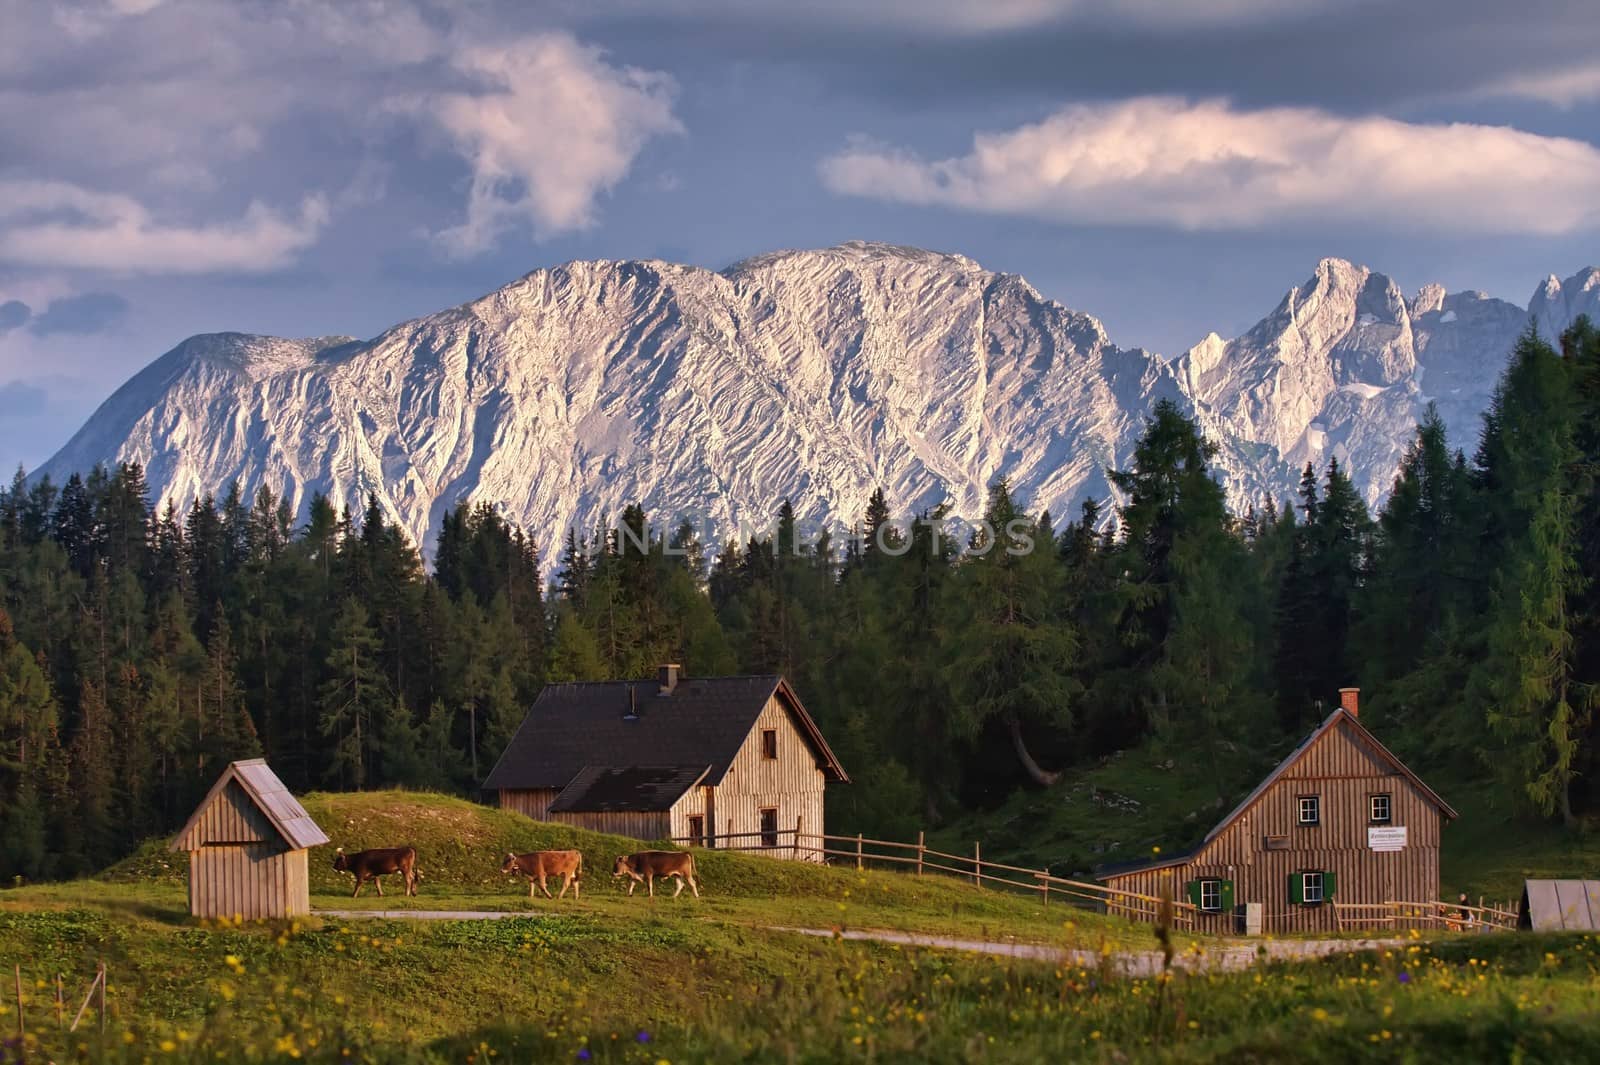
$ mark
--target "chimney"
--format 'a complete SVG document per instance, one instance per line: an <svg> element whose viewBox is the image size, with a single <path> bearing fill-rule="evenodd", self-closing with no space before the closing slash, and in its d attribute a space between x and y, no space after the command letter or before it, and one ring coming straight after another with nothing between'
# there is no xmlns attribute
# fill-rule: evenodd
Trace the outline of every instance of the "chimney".
<svg viewBox="0 0 1600 1065"><path fill-rule="evenodd" d="M1358 700L1360 688L1356 687L1347 687L1339 689L1341 707L1353 717L1359 717L1359 705Z"/></svg>
<svg viewBox="0 0 1600 1065"><path fill-rule="evenodd" d="M658 667L659 696L671 696L678 683L680 668L679 664L663 664Z"/></svg>

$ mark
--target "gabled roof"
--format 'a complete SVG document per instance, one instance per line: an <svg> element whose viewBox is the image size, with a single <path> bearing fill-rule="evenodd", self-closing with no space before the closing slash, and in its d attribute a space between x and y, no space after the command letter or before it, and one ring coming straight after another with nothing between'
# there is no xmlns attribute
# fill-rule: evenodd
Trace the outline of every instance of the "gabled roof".
<svg viewBox="0 0 1600 1065"><path fill-rule="evenodd" d="M1429 787L1395 755L1376 739L1360 722L1358 717L1339 706L1327 718L1294 749L1279 764L1257 787L1214 827L1202 842L1202 846L1211 841L1255 804L1273 784L1322 738L1343 722L1354 729L1360 739L1371 745L1375 753L1389 763L1405 777L1449 820L1454 820L1458 815L1440 796Z"/></svg>
<svg viewBox="0 0 1600 1065"><path fill-rule="evenodd" d="M560 794L550 808L550 812L656 812L669 810L687 792L698 784L710 770L709 765L695 766L631 767L596 766L585 767Z"/></svg>
<svg viewBox="0 0 1600 1065"><path fill-rule="evenodd" d="M541 692L483 785L487 791L566 787L588 766L710 766L703 783L716 785L750 734L769 699L779 696L828 779L849 782L847 775L796 694L781 676L770 675L680 679L670 695L660 695L658 680L586 682L549 685Z"/></svg>
<svg viewBox="0 0 1600 1065"><path fill-rule="evenodd" d="M1436 807L1447 820L1454 820L1458 815L1449 805L1361 724L1358 717L1339 706L1326 719L1286 756L1237 806L1218 822L1199 845L1181 858L1132 863L1122 866L1105 866L1095 872L1098 879L1180 864L1211 842L1245 813L1320 740L1342 722L1355 730L1358 737L1416 787L1421 794Z"/></svg>
<svg viewBox="0 0 1600 1065"><path fill-rule="evenodd" d="M197 849L198 841L192 837L208 809L221 795L230 782L237 782L250 800L291 848L302 849L328 843L329 839L262 758L230 763L169 846L171 851L185 851Z"/></svg>

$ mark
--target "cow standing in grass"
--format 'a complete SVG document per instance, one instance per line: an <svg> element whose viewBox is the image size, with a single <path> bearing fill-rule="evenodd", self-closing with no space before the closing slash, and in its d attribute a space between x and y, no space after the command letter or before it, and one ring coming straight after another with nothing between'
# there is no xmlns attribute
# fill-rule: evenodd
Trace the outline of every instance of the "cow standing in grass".
<svg viewBox="0 0 1600 1065"><path fill-rule="evenodd" d="M368 878L376 884L378 896L383 897L380 876L398 873L403 877L406 896L416 896L416 883L420 876L415 867L416 851L412 846L372 849L346 854L342 847L337 850L333 865L335 871L350 872L355 878L355 888L351 898L357 897Z"/></svg>
<svg viewBox="0 0 1600 1065"><path fill-rule="evenodd" d="M649 896L653 898L653 883L655 878L677 878L678 883L673 898L678 897L687 882L695 897L699 898L694 859L692 853L671 851L644 851L618 857L613 872L614 879L625 876L631 878L627 894L631 897L639 881L646 883Z"/></svg>
<svg viewBox="0 0 1600 1065"><path fill-rule="evenodd" d="M577 850L544 850L518 855L508 852L501 870L505 874L519 873L528 878L530 898L534 897L535 885L549 898L562 898L571 886L575 899L580 898L582 867L582 853ZM564 880L559 895L552 896L546 884L546 877L559 876Z"/></svg>

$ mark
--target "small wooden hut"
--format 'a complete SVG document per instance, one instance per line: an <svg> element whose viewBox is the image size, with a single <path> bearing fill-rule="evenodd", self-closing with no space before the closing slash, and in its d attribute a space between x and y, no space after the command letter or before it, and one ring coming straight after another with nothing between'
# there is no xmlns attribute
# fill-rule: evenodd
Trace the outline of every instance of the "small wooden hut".
<svg viewBox="0 0 1600 1065"><path fill-rule="evenodd" d="M189 853L189 911L197 917L263 919L305 915L310 913L307 850L330 840L262 759L232 762L170 845L170 851Z"/></svg>

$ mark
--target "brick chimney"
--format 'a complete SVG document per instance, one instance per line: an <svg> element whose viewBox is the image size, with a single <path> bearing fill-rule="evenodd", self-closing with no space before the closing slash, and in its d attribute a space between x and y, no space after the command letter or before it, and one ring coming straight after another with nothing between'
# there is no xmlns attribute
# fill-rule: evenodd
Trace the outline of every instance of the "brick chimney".
<svg viewBox="0 0 1600 1065"><path fill-rule="evenodd" d="M1359 687L1344 687L1339 690L1341 707L1353 717L1359 717Z"/></svg>
<svg viewBox="0 0 1600 1065"><path fill-rule="evenodd" d="M679 664L663 664L658 667L659 696L671 696L678 683L680 670Z"/></svg>

